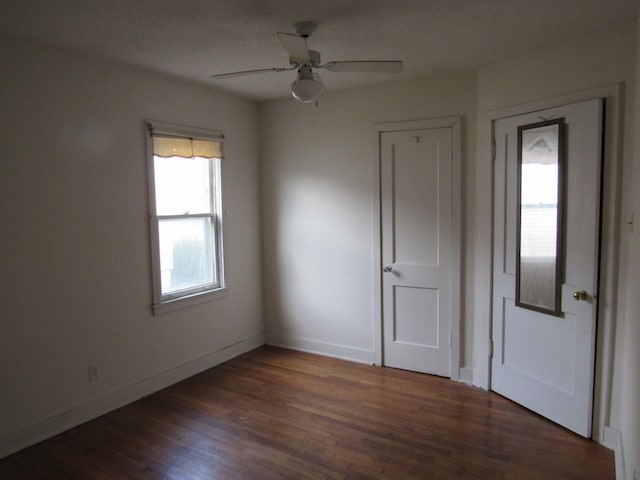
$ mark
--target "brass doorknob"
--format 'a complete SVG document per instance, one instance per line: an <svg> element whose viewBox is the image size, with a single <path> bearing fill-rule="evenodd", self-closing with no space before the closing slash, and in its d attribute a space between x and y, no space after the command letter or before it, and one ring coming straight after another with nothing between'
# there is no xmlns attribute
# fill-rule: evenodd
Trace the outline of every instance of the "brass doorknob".
<svg viewBox="0 0 640 480"><path fill-rule="evenodd" d="M581 290L573 293L573 298L576 300L580 301L580 300L584 301L587 300L588 296L587 292L585 290Z"/></svg>

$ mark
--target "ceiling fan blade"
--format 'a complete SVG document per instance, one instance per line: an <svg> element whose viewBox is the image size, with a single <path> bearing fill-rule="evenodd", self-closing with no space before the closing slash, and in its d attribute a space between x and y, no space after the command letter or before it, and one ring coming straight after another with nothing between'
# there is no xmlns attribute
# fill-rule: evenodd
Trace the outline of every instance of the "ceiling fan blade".
<svg viewBox="0 0 640 480"><path fill-rule="evenodd" d="M375 73L398 73L402 71L403 65L402 61L337 61L328 63L323 66L326 70L336 72L352 72Z"/></svg>
<svg viewBox="0 0 640 480"><path fill-rule="evenodd" d="M287 71L294 69L296 67L288 68L277 68L273 68L259 69L243 71L212 75L211 78L216 79L221 79L252 75L258 74L278 72Z"/></svg>
<svg viewBox="0 0 640 480"><path fill-rule="evenodd" d="M290 57L305 61L310 61L311 59L308 47L307 46L306 38L303 36L293 34L278 32L277 34L283 46L289 53Z"/></svg>

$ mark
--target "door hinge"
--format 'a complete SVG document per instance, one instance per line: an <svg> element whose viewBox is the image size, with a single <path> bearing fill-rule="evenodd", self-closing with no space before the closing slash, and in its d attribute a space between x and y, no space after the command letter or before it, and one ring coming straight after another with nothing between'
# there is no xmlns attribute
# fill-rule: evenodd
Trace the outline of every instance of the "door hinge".
<svg viewBox="0 0 640 480"><path fill-rule="evenodd" d="M449 336L449 347L453 346L452 345L452 335L450 331Z"/></svg>
<svg viewBox="0 0 640 480"><path fill-rule="evenodd" d="M496 140L494 136L491 141L491 153L492 161L495 161L496 159Z"/></svg>
<svg viewBox="0 0 640 480"><path fill-rule="evenodd" d="M494 342L491 340L490 339L489 346L489 358L493 358L494 356Z"/></svg>

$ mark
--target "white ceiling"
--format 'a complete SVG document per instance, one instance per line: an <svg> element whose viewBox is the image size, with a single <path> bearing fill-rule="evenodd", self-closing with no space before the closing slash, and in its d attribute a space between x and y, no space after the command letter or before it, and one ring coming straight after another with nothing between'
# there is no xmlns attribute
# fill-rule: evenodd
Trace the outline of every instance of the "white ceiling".
<svg viewBox="0 0 640 480"><path fill-rule="evenodd" d="M288 66L288 56L276 36L277 31L293 32L292 23L303 20L312 20L320 26L308 41L310 48L320 51L323 63L333 60L403 60L404 72L396 75L319 72L328 90L406 79L447 71L472 69L513 56L525 51L635 17L640 7L640 0L0 0L0 32L117 60L219 87L258 100L281 98L289 96L289 85L296 75L293 71L213 81L209 75L242 70Z"/></svg>

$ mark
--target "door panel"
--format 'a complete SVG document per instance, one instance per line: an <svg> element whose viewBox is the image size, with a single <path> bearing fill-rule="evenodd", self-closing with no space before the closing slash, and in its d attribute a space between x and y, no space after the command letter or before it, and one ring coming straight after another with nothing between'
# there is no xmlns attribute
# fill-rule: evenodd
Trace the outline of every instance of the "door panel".
<svg viewBox="0 0 640 480"><path fill-rule="evenodd" d="M496 157L494 167L494 259L492 339L493 346L491 389L584 436L591 436L591 427L597 299L597 282L600 215L599 211L603 100L597 99L538 112L499 120L495 124ZM560 317L515 306L517 225L517 126L564 117L567 126L564 177L564 241ZM588 292L587 300L575 300L573 293L582 290Z"/></svg>
<svg viewBox="0 0 640 480"><path fill-rule="evenodd" d="M408 143L394 143L391 164L393 180L393 200L394 242L393 263L399 263L438 266L438 164L439 160L438 141L431 137L418 143L411 136Z"/></svg>
<svg viewBox="0 0 640 480"><path fill-rule="evenodd" d="M450 376L450 349L449 340L451 316L452 250L452 166L451 161L452 135L450 127L398 132L382 132L381 140L382 262L390 270L382 274L383 301L383 365L445 376Z"/></svg>
<svg viewBox="0 0 640 480"><path fill-rule="evenodd" d="M522 375L537 379L540 383L571 393L574 388L574 371L572 367L575 353L575 317L571 316L559 320L558 317L518 308L511 299L504 299L503 334L503 343L502 354L503 364ZM532 355L530 350L519 347L528 343L540 346L545 350L537 351ZM552 330L554 335L545 335Z"/></svg>
<svg viewBox="0 0 640 480"><path fill-rule="evenodd" d="M427 347L438 348L439 344L438 331L438 323L424 321L423 317L415 312L438 312L438 289L396 286L394 290L394 342Z"/></svg>

